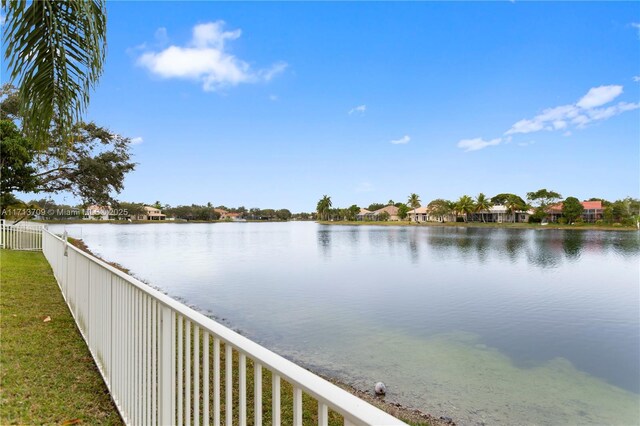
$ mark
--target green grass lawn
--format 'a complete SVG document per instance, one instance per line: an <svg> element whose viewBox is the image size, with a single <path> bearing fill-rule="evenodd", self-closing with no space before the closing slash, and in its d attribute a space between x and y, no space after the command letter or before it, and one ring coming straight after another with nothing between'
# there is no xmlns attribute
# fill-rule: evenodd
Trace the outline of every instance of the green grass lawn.
<svg viewBox="0 0 640 426"><path fill-rule="evenodd" d="M111 400L107 389L79 332L56 283L49 266L42 253L0 250L0 424L76 424L122 424L121 418ZM44 322L47 317L52 320Z"/></svg>

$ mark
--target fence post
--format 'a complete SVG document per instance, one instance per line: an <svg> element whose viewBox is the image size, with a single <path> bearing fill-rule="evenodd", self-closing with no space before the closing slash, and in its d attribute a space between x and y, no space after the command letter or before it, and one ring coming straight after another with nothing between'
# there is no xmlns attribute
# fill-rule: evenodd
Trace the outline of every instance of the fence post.
<svg viewBox="0 0 640 426"><path fill-rule="evenodd" d="M63 234L64 252L64 256L67 257L68 257L68 234L66 230L65 230Z"/></svg>
<svg viewBox="0 0 640 426"><path fill-rule="evenodd" d="M173 369L172 367L174 355L172 349L174 346L172 329L173 331L174 326L172 319L172 311L168 306L159 304L161 311L161 318L160 331L161 339L159 349L159 361L158 365L159 385L158 405L159 411L159 416L158 423L161 425L169 425L175 423L174 414L173 394L174 378L172 377Z"/></svg>

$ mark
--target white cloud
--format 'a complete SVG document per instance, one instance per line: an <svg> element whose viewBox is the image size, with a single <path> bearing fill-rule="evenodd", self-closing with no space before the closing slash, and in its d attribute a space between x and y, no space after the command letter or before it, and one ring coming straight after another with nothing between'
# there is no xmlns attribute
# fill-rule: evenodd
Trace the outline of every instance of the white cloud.
<svg viewBox="0 0 640 426"><path fill-rule="evenodd" d="M535 144L535 141L531 140L532 141L519 142L518 145L522 147L530 146L531 145Z"/></svg>
<svg viewBox="0 0 640 426"><path fill-rule="evenodd" d="M130 143L131 145L135 145L142 144L143 142L143 138L141 137L135 137L131 139Z"/></svg>
<svg viewBox="0 0 640 426"><path fill-rule="evenodd" d="M262 81L269 81L278 74L282 73L287 67L286 62L278 62L268 68L255 71L251 69L249 64L226 51L225 43L239 38L242 33L240 29L232 31L224 31L224 21L218 21L197 25L193 28L191 41L185 46L178 46L172 45L158 52L148 51L139 56L137 63L161 78L175 78L193 80L201 82L205 91L214 91L224 87L237 85L243 83L254 83ZM166 35L166 30L159 29L155 35Z"/></svg>
<svg viewBox="0 0 640 426"><path fill-rule="evenodd" d="M353 108L347 113L350 115L356 113L360 114L364 114L366 111L366 105L362 104L364 105L360 105Z"/></svg>
<svg viewBox="0 0 640 426"><path fill-rule="evenodd" d="M6 16L2 14L0 14L0 26L3 26L6 22Z"/></svg>
<svg viewBox="0 0 640 426"><path fill-rule="evenodd" d="M211 47L218 50L223 50L225 41L238 39L243 32L239 29L232 31L223 31L224 21L217 21L208 23L196 25L193 29L192 34L192 42L193 46L201 48L207 48Z"/></svg>
<svg viewBox="0 0 640 426"><path fill-rule="evenodd" d="M572 118L578 115L579 111L577 107L573 105L565 105L561 106L545 109L542 113L535 117L536 120L541 121L556 121L563 120L567 118Z"/></svg>
<svg viewBox="0 0 640 426"><path fill-rule="evenodd" d="M277 95L273 94L269 95L269 100L273 101L277 101L279 99Z"/></svg>
<svg viewBox="0 0 640 426"><path fill-rule="evenodd" d="M523 119L514 124L511 129L510 129L504 134L509 135L519 133L526 133L535 132L543 129L545 125L541 122L536 120L531 120Z"/></svg>
<svg viewBox="0 0 640 426"><path fill-rule="evenodd" d="M588 110L587 112L591 121L600 120L604 120L627 111L634 110L640 108L640 103L633 103L621 102L616 105L605 108L599 108Z"/></svg>
<svg viewBox="0 0 640 426"><path fill-rule="evenodd" d="M532 119L523 119L514 124L505 134L508 135L522 133L527 133L536 132L542 130L562 129L567 126L565 120L575 117L579 114L579 109L573 105L564 105L556 107L544 109L542 113L536 116Z"/></svg>
<svg viewBox="0 0 640 426"><path fill-rule="evenodd" d="M546 109L531 119L524 119L513 124L511 128L505 132L505 135L524 134L545 130L550 131L567 129L570 124L579 128L583 128L591 122L605 120L621 113L638 108L638 104L623 102L604 108L597 108L612 101L623 93L623 86L617 85L608 85L591 88L576 104L563 105Z"/></svg>
<svg viewBox="0 0 640 426"><path fill-rule="evenodd" d="M277 75L283 72L288 67L287 63L281 61L274 64L269 68L258 71L258 75L259 79L266 81L270 81Z"/></svg>
<svg viewBox="0 0 640 426"><path fill-rule="evenodd" d="M587 116L583 115L579 115L577 116L570 121L579 128L583 128L584 127L591 121Z"/></svg>
<svg viewBox="0 0 640 426"><path fill-rule="evenodd" d="M552 123L555 130L558 130L563 129L567 127L567 125L566 121L561 120L557 120Z"/></svg>
<svg viewBox="0 0 640 426"><path fill-rule="evenodd" d="M460 140L456 146L467 151L473 151L504 142L506 144L511 142L512 135L525 134L541 131L563 131L564 137L572 134L570 126L581 129L593 122L602 121L625 112L640 109L640 102L630 102L621 101L614 105L603 106L611 102L623 93L623 85L604 85L590 89L587 93L574 104L562 105L545 109L537 115L530 119L522 119L513 124L504 134L504 139L500 138L489 140L480 138ZM522 141L519 145L526 146L532 143ZM640 76L635 76L632 80L640 82Z"/></svg>
<svg viewBox="0 0 640 426"><path fill-rule="evenodd" d="M610 102L617 97L623 92L623 87L619 85L610 85L606 86L602 86L590 89L588 93L575 104L579 107L586 109L600 106Z"/></svg>
<svg viewBox="0 0 640 426"><path fill-rule="evenodd" d="M632 27L637 29L638 31L638 37L640 37L640 23L638 23L634 22L630 24Z"/></svg>
<svg viewBox="0 0 640 426"><path fill-rule="evenodd" d="M457 145L458 148L462 148L466 151L475 151L491 146L499 145L502 141L502 138L498 138L486 141L481 138L475 138L473 139L468 139L460 140Z"/></svg>
<svg viewBox="0 0 640 426"><path fill-rule="evenodd" d="M635 82L640 82L640 76L636 76L632 77L632 80Z"/></svg>
<svg viewBox="0 0 640 426"><path fill-rule="evenodd" d="M390 143L395 145L402 144L407 144L411 139L409 135L406 135L401 138L396 140L391 140Z"/></svg>

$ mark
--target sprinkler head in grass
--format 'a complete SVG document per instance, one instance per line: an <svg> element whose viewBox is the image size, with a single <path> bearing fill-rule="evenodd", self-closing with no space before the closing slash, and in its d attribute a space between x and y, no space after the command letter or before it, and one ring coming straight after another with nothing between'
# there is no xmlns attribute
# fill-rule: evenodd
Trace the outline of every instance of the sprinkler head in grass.
<svg viewBox="0 0 640 426"><path fill-rule="evenodd" d="M374 387L375 393L377 395L385 395L386 393L386 387L384 383L382 382L377 382Z"/></svg>

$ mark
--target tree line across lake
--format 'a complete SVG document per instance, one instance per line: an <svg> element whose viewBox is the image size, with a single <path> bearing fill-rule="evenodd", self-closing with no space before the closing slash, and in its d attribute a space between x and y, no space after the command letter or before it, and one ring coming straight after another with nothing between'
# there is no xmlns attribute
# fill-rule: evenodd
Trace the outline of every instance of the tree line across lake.
<svg viewBox="0 0 640 426"><path fill-rule="evenodd" d="M240 219L261 221L311 220L315 218L314 213L292 213L289 209L251 208L247 209L243 206L238 207L214 206L211 202L204 205L197 204L174 206L163 204L159 201L151 204L116 201L106 207L110 211L109 218L113 220L124 220L133 219L146 213L145 206L154 207L160 210L169 218L190 221L215 221L235 218ZM90 203L75 205L58 204L50 199L44 198L25 202L17 200L15 205L22 207L4 209L5 217L12 219L18 219L26 214L27 218L34 218L48 220L66 220L83 219L83 212L89 208ZM102 215L96 215L87 219L101 220ZM17 214L11 214L14 210Z"/></svg>
<svg viewBox="0 0 640 426"><path fill-rule="evenodd" d="M173 206L157 201L151 204L116 201L109 206L113 213L110 218L116 220L126 220L145 214L145 206L157 207L169 218L190 221L213 221L238 219L264 221L309 220L349 221L368 220L362 213L361 207L355 205L345 208L332 208L331 197L325 195L318 203L316 213L292 213L289 209L251 208L239 207L215 206L211 203ZM514 194L503 193L490 198L481 193L475 198L465 195L454 201L439 199L432 200L426 206L430 215L449 219L449 221L483 221L482 213L494 206L504 206L508 213L527 211L529 223L540 223L548 219L551 206L556 206L556 214L561 211L561 216L556 218L558 223L581 223L584 208L581 202L575 197L562 198L559 193L543 189L527 193L527 201ZM49 220L71 220L83 218L82 212L88 207L90 203L75 205L56 204L53 200L43 198L38 200L32 200L26 203L16 200L14 205L22 207L19 214L11 214L11 208L3 208L3 217L13 219L24 219L33 218ZM628 197L614 201L610 201L600 198L592 198L586 201L599 201L602 206L602 211L595 224L627 226L637 226L640 216L640 200ZM397 208L397 217L401 220L409 220L413 210L421 207L420 197L416 194L411 194L406 203L390 200L386 203L372 203L363 208L371 213L392 205ZM374 219L378 221L388 221L391 217L388 212L383 211Z"/></svg>
<svg viewBox="0 0 640 426"><path fill-rule="evenodd" d="M469 222L474 218L479 221L483 221L483 214L495 206L504 206L506 213L528 212L528 223L543 223L552 216L561 224L583 223L584 205L575 197L563 198L561 194L552 190L542 189L526 194L526 200L516 194L502 193L489 198L482 192L474 198L465 194L455 201L442 199L431 200L426 206L429 215L442 218L451 218L455 221ZM628 197L613 201L601 198L591 198L585 201L600 202L602 207L594 223L599 224L625 226L637 226L640 222L640 199ZM362 214L362 208L355 204L345 208L333 208L331 198L325 194L317 203L316 212L320 220L343 221L367 220L367 215ZM401 220L410 220L411 212L423 206L419 194L411 193L406 202L397 202L390 200L386 203L373 203L363 208L370 212L376 212L388 206L397 207L397 217ZM381 211L374 220L387 221L391 216L387 211Z"/></svg>

